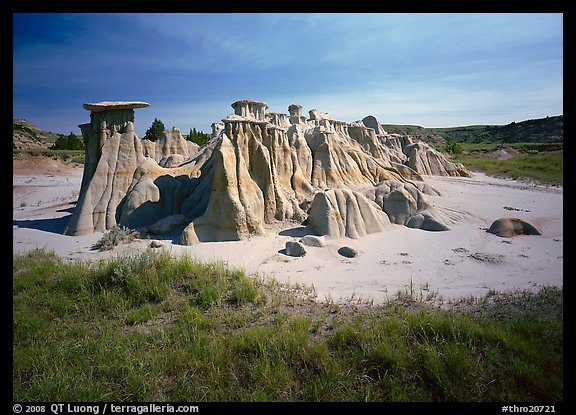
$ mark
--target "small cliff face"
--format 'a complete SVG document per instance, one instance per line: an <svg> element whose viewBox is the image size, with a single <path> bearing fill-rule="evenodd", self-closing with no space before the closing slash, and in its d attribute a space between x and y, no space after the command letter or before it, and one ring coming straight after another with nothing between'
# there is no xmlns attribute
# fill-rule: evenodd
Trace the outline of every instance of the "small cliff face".
<svg viewBox="0 0 576 415"><path fill-rule="evenodd" d="M232 104L235 113L214 124L211 140L200 148L184 140L177 129L168 131L154 143L139 139L133 132L133 110L128 103L115 103L117 108L99 111L104 105L90 104L92 123L81 126L87 150L85 171L78 206L67 228L69 235L107 230L116 224L157 232L165 226L150 226L177 217L182 230L180 240L184 245L205 241L236 240L263 233L268 225L285 220L301 222L308 219L311 228L321 235L359 237L394 223L431 230L448 230L448 225L425 200L422 186L415 185L425 174L446 175L468 175L466 168L448 161L426 144L412 142L409 137L387 134L372 116L351 124L331 119L328 114L311 109L308 120L301 115L302 105L294 104L288 107L289 114L267 113L267 103L243 99Z"/></svg>

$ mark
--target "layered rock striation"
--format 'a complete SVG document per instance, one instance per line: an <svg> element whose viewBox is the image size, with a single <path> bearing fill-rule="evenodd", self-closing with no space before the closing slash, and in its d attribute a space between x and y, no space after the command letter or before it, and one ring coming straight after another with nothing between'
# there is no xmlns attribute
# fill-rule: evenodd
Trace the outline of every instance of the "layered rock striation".
<svg viewBox="0 0 576 415"><path fill-rule="evenodd" d="M212 125L212 138L202 148L185 140L177 129L169 130L155 142L138 138L134 131L134 108L144 108L146 103L107 103L85 104L91 112L91 123L81 125L86 149L86 165L77 207L65 231L72 235L108 230L116 224L156 234L177 231L182 245L208 241L237 240L264 233L268 226L284 221L307 222L317 235L357 238L381 230L392 223L428 230L448 230L451 221L434 210L424 195L434 193L422 180L423 175L469 176L469 172L460 164L451 163L427 144L412 141L410 137L386 133L373 116L351 124L331 119L328 114L310 109L308 118L302 116L302 106L294 103L288 107L289 114L270 113L265 102L242 100L232 104L235 113Z"/></svg>

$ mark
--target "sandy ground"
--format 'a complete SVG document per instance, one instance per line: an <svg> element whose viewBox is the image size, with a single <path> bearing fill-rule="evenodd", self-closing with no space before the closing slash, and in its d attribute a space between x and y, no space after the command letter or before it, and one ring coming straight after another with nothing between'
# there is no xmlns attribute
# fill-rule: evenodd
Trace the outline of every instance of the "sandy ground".
<svg viewBox="0 0 576 415"><path fill-rule="evenodd" d="M249 273L286 282L313 286L319 300L343 301L352 297L381 302L394 297L400 291L412 290L415 296L440 296L446 300L470 296L482 296L490 290L535 289L543 285L563 286L563 188L538 186L510 180L492 178L475 172L471 178L425 177L442 195L428 198L436 208L459 219L447 232L428 232L393 224L383 232L369 235L359 240L348 239L330 240L326 248L307 247L307 254L299 259L284 254L285 243L311 233L307 228L294 224L286 224L284 228L271 229L267 235L234 242L204 243L189 247L173 243L177 238L161 240L162 248L175 255L186 254L202 260L223 260L230 266L242 268ZM61 234L77 201L82 175L82 166L65 165L53 160L45 163L15 159L13 166L13 254L43 246L64 258L88 260L137 251L149 247L151 240L138 240L107 252L99 252L93 248L103 233L74 237ZM539 227L543 234L539 236L519 236L512 238L501 238L485 231L499 217L519 217ZM358 257L349 260L336 252L341 246L349 246L359 251Z"/></svg>

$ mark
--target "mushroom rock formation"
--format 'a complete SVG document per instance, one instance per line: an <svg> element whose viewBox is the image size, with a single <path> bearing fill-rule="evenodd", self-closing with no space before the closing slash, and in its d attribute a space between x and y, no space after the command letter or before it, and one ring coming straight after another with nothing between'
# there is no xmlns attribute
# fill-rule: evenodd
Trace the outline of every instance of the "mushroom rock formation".
<svg viewBox="0 0 576 415"><path fill-rule="evenodd" d="M222 123L212 123L211 126L212 131L211 134L211 138L213 138L219 136L221 132L222 132L224 128L224 124Z"/></svg>
<svg viewBox="0 0 576 415"><path fill-rule="evenodd" d="M87 103L83 105L84 109L91 111L92 115L98 113L102 113L110 111L114 111L115 115L123 114L123 111L128 111L124 114L132 114L131 118L133 119L133 109L138 108L147 108L150 104L145 102L137 101L131 101L127 102L121 101L103 101L96 103ZM111 114L106 114L107 117Z"/></svg>
<svg viewBox="0 0 576 415"><path fill-rule="evenodd" d="M296 104L292 104L288 107L289 115L289 122L292 124L296 124L305 123L306 119L306 118L301 115L301 113L302 105Z"/></svg>
<svg viewBox="0 0 576 415"><path fill-rule="evenodd" d="M242 100L231 104L234 111L219 123L213 123L211 139L200 148L184 139L178 129L168 130L155 142L138 138L133 130L133 108L145 108L146 103L128 102L85 104L91 112L91 123L81 126L86 146L86 163L79 201L66 230L71 235L106 230L117 224L133 228L181 232L180 242L186 244L208 241L238 240L263 233L269 225L284 221L301 222L308 218L311 227L321 234L356 238L382 229L391 223L431 230L448 229L449 221L426 201L425 195L434 191L422 181L425 174L468 175L463 167L450 163L424 143L414 143L410 137L385 133L374 117L366 117L362 122L348 123L331 119L327 114L311 109L309 120L301 115L302 106L294 103L288 107L289 114L269 113L266 102Z"/></svg>
<svg viewBox="0 0 576 415"><path fill-rule="evenodd" d="M231 106L235 111L234 118L240 117L245 119L256 120L265 120L266 112L268 107L267 103L250 100L242 100L234 102ZM232 119L234 117L228 117Z"/></svg>
<svg viewBox="0 0 576 415"><path fill-rule="evenodd" d="M310 120L319 120L317 121L324 120L329 120L330 118L328 113L324 113L319 111L316 109L310 109L309 112Z"/></svg>
<svg viewBox="0 0 576 415"><path fill-rule="evenodd" d="M65 230L67 235L80 235L109 229L117 224L116 212L131 183L134 172L145 160L140 139L136 135L134 131L134 108L145 108L150 104L142 102L100 102L85 104L84 108L90 110L91 123L79 125L82 132L85 146L85 164L80 192L76 210L69 221Z"/></svg>

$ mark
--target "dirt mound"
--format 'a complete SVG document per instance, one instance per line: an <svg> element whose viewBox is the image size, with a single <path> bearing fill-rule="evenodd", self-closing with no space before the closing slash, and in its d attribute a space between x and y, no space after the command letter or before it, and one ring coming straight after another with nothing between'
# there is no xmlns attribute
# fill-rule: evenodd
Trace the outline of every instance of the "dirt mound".
<svg viewBox="0 0 576 415"><path fill-rule="evenodd" d="M55 140L56 134L40 130L39 128L32 123L24 119L13 119L13 148L19 149L36 148L49 148Z"/></svg>
<svg viewBox="0 0 576 415"><path fill-rule="evenodd" d="M521 152L511 147L506 146L504 147L500 147L495 150L488 153L487 154L492 157L494 157L501 160L505 160L522 154Z"/></svg>
<svg viewBox="0 0 576 415"><path fill-rule="evenodd" d="M49 175L57 173L61 175L62 174L70 173L78 169L82 169L83 165L69 159L54 157L50 157L39 155L31 155L27 153L19 153L14 155L13 160L13 175Z"/></svg>

